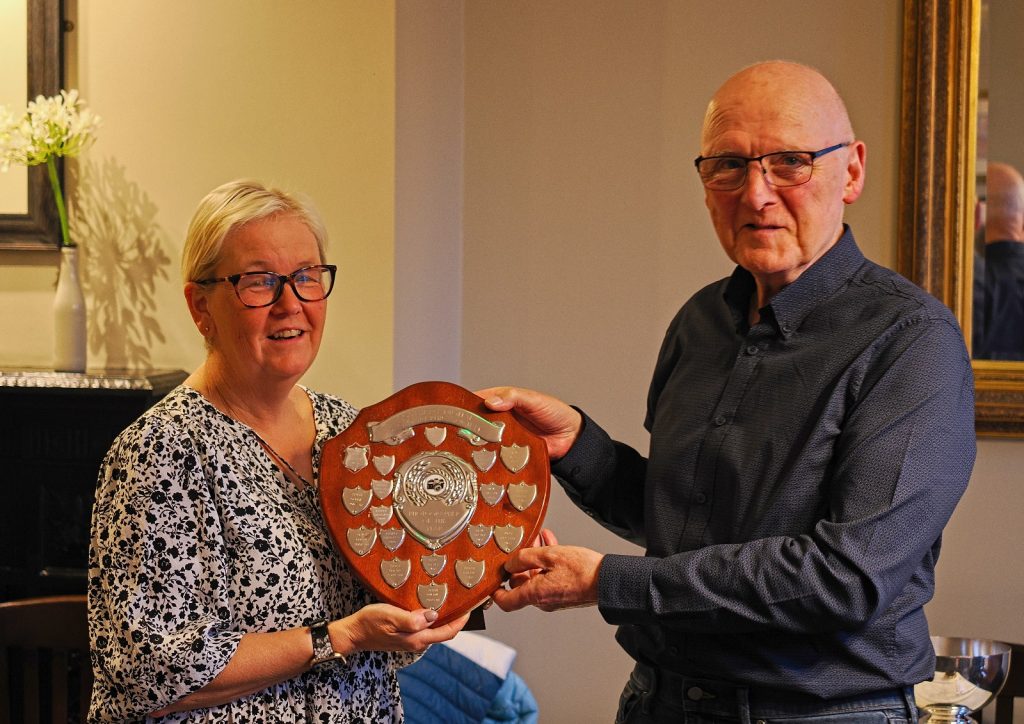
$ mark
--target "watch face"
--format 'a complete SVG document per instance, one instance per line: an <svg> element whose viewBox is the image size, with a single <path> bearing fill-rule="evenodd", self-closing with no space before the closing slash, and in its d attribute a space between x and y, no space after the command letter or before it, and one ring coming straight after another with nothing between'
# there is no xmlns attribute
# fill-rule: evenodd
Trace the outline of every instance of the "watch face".
<svg viewBox="0 0 1024 724"><path fill-rule="evenodd" d="M443 382L424 382L409 387L362 411L347 429L324 444L321 462L320 501L329 532L348 565L379 599L408 610L431 608L438 611L440 624L458 617L481 605L504 582L504 564L515 550L530 543L540 531L550 492L550 473L546 444L510 414L489 411L478 396L456 385Z"/></svg>
<svg viewBox="0 0 1024 724"><path fill-rule="evenodd" d="M331 644L328 631L325 624L315 625L311 630L314 650L314 659L322 659L330 656L334 653Z"/></svg>
<svg viewBox="0 0 1024 724"><path fill-rule="evenodd" d="M343 656L333 650L328 631L326 622L322 622L311 625L310 629L313 646L313 659L312 663L314 666L333 660L344 660Z"/></svg>

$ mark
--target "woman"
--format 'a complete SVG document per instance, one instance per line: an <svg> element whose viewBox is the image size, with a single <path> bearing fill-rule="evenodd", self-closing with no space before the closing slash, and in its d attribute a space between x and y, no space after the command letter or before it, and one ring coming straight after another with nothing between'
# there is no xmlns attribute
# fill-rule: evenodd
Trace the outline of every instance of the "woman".
<svg viewBox="0 0 1024 724"><path fill-rule="evenodd" d="M466 620L431 629L438 615L427 608L410 612L372 601L333 549L320 513L316 484L321 445L351 423L357 411L341 399L309 390L296 383L316 358L336 269L324 262L325 229L315 209L287 194L249 181L235 181L213 190L199 205L188 231L182 261L187 306L206 344L207 358L193 374L116 439L101 468L93 517L89 591L90 627L95 682L90 721L122 721L164 716L164 721L329 722L402 721L396 672L430 644L452 638Z"/></svg>

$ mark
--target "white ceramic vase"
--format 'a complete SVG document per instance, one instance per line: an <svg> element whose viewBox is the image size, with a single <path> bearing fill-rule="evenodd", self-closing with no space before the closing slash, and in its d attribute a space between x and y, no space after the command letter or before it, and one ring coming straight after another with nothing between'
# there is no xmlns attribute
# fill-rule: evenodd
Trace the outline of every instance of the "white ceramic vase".
<svg viewBox="0 0 1024 724"><path fill-rule="evenodd" d="M86 305L79 278L79 251L77 247L62 247L60 268L53 309L54 329L54 357L53 366L56 371L84 372L86 368L87 342L86 333Z"/></svg>

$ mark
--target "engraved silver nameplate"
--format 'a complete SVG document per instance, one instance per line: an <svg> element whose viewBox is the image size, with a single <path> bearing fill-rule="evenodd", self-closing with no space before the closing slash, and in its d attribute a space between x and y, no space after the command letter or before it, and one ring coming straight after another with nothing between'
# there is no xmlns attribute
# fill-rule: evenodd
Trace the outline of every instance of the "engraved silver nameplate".
<svg viewBox="0 0 1024 724"><path fill-rule="evenodd" d="M443 427L433 427L427 426L424 431L424 435L429 442L435 447L440 446L445 440L447 436L447 429Z"/></svg>
<svg viewBox="0 0 1024 724"><path fill-rule="evenodd" d="M393 483L391 480L375 479L371 481L371 488L374 494L378 499L382 500L392 494L393 488Z"/></svg>
<svg viewBox="0 0 1024 724"><path fill-rule="evenodd" d="M522 527L510 525L495 527L493 534L499 548L509 554L518 547L522 542L524 534Z"/></svg>
<svg viewBox="0 0 1024 724"><path fill-rule="evenodd" d="M496 459L496 453L490 450L483 449L473 451L471 455L474 462L481 472L488 472L493 466Z"/></svg>
<svg viewBox="0 0 1024 724"><path fill-rule="evenodd" d="M368 446L350 445L345 452L344 464L346 468L353 472L357 472L368 465L368 454L369 450Z"/></svg>
<svg viewBox="0 0 1024 724"><path fill-rule="evenodd" d="M460 583L467 588L472 588L478 584L482 579L486 568L485 561L471 560L457 560L455 564L456 575Z"/></svg>
<svg viewBox="0 0 1024 724"><path fill-rule="evenodd" d="M424 570L429 576L434 577L441 573L445 566L447 561L447 556L435 554L421 556L421 564Z"/></svg>
<svg viewBox="0 0 1024 724"><path fill-rule="evenodd" d="M417 585L417 596L419 601L423 607L438 610L444 603L448 594L448 588L447 584L439 584L432 582L426 585Z"/></svg>
<svg viewBox="0 0 1024 724"><path fill-rule="evenodd" d="M507 447L501 446L500 457L503 463L511 472L516 473L526 466L529 459L529 455L530 451L528 447L513 444Z"/></svg>
<svg viewBox="0 0 1024 724"><path fill-rule="evenodd" d="M351 515L357 515L366 509L370 500L370 490L356 487L345 488L342 492L342 500L345 507Z"/></svg>
<svg viewBox="0 0 1024 724"><path fill-rule="evenodd" d="M481 548L489 542L493 533L493 526L480 524L482 525L469 525L467 532L469 537L474 546Z"/></svg>
<svg viewBox="0 0 1024 724"><path fill-rule="evenodd" d="M370 510L371 516L377 525L382 526L389 522L392 517L392 506L388 505L384 505L380 506L371 506Z"/></svg>
<svg viewBox="0 0 1024 724"><path fill-rule="evenodd" d="M381 577L393 588L398 588L408 580L411 569L410 561L396 558L391 560L382 560L380 564Z"/></svg>
<svg viewBox="0 0 1024 724"><path fill-rule="evenodd" d="M537 486L524 483L517 483L508 486L507 491L508 498L515 508L520 511L524 511L535 501L537 494Z"/></svg>
<svg viewBox="0 0 1024 724"><path fill-rule="evenodd" d="M393 552L399 548L405 540L406 533L404 529L400 528L389 528L380 530L379 535L382 545L388 550Z"/></svg>
<svg viewBox="0 0 1024 724"><path fill-rule="evenodd" d="M377 531L371 528L361 527L357 529L352 528L348 529L346 536L352 550L359 556L365 556L373 546L377 536Z"/></svg>
<svg viewBox="0 0 1024 724"><path fill-rule="evenodd" d="M485 483L480 486L480 494L486 504L492 506L496 505L501 501L506 488L502 485L494 483Z"/></svg>
<svg viewBox="0 0 1024 724"><path fill-rule="evenodd" d="M388 475L393 470L395 463L395 456L391 455L382 456L373 456L373 464L376 470L382 475Z"/></svg>

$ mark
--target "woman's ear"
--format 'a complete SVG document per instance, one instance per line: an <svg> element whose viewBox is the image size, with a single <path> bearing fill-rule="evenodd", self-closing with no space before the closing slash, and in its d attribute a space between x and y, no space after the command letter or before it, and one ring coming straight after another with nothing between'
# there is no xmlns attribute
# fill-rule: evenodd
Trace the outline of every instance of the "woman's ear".
<svg viewBox="0 0 1024 724"><path fill-rule="evenodd" d="M203 336L208 337L213 326L212 319L209 309L209 300L204 287L196 282L186 282L183 291L188 308L194 322Z"/></svg>

